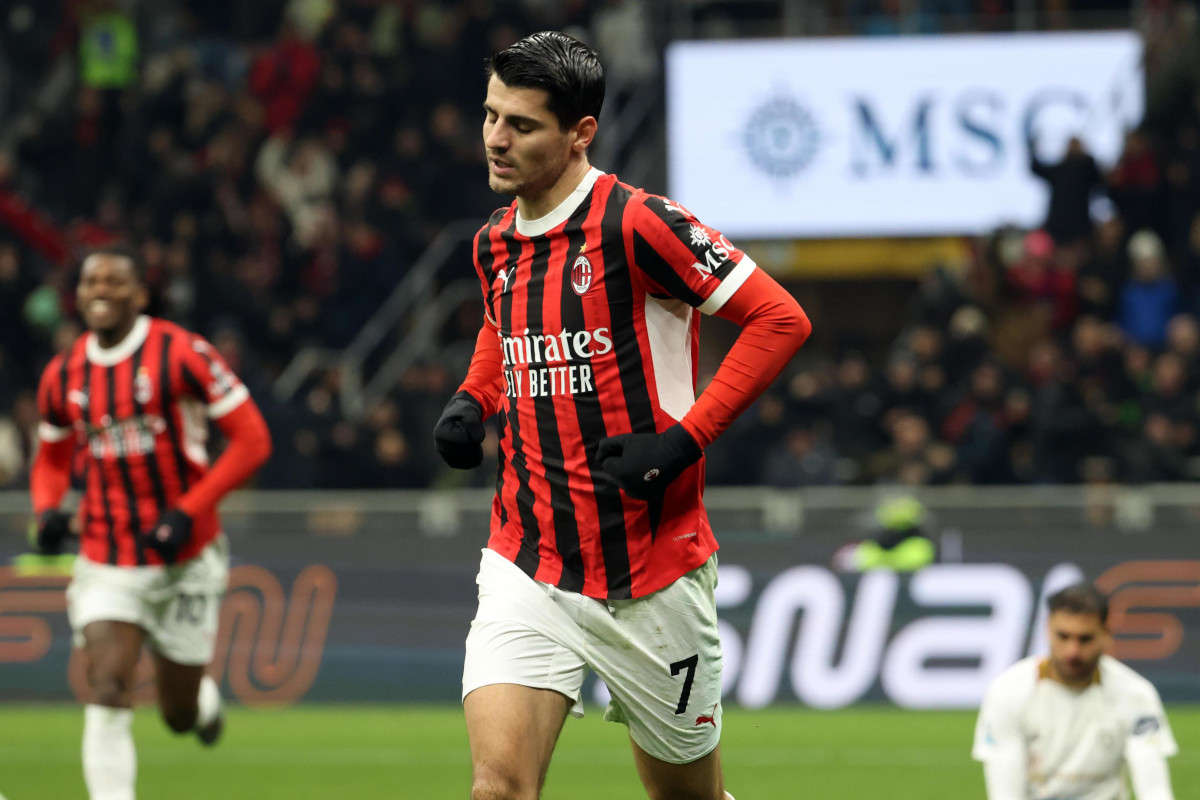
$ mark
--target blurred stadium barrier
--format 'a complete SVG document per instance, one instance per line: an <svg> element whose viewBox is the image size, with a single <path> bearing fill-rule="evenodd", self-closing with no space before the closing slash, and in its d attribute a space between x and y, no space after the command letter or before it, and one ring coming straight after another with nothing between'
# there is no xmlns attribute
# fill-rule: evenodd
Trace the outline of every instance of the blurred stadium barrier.
<svg viewBox="0 0 1200 800"><path fill-rule="evenodd" d="M726 652L727 700L754 707L783 702L834 708L861 701L884 701L915 708L974 707L989 677L1042 644L1043 599L1057 588L1085 576L1112 592L1115 653L1156 683L1167 702L1200 702L1200 561L1195 543L1200 497L1186 486L1094 487L1004 489L940 488L918 493L928 510L925 530L939 547L939 562L914 573L840 574L830 563L838 547L874 534L872 510L884 494L874 489L829 489L820 491L710 490L709 511L722 544L719 601ZM235 559L214 666L231 695L243 703L455 701L458 696L463 642L475 605L474 573L486 537L490 491L457 492L244 492L224 503L223 512ZM24 575L7 566L23 547L29 503L23 493L0 493L0 650L0 701L68 699L84 692L80 660L72 657L62 589L68 580L63 574Z"/></svg>

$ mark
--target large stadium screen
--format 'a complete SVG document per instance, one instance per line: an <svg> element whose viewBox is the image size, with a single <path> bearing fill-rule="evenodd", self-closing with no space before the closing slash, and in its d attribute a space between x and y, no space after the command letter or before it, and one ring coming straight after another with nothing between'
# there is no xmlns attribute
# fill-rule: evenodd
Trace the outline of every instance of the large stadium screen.
<svg viewBox="0 0 1200 800"><path fill-rule="evenodd" d="M1120 154L1124 133L1142 119L1144 100L1141 39L1132 32L1015 35L974 35L889 39L675 42L667 52L669 194L728 236L760 238L964 234L980 233L1006 223L1034 227L1044 219L1048 192L1045 184L1029 171L1029 140L1043 159L1057 160L1072 134L1081 137L1102 166L1111 166Z"/></svg>

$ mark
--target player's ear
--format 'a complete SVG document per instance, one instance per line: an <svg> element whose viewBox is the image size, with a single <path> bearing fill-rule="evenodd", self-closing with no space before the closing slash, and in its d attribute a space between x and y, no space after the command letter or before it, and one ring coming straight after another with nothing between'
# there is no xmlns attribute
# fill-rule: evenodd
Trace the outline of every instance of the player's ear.
<svg viewBox="0 0 1200 800"><path fill-rule="evenodd" d="M149 304L150 299L149 288L144 284L139 284L134 299L134 303L139 311L145 311Z"/></svg>
<svg viewBox="0 0 1200 800"><path fill-rule="evenodd" d="M590 115L582 118L573 126L573 132L575 139L572 145L572 149L581 153L587 150L591 144L596 134L598 125L596 118Z"/></svg>

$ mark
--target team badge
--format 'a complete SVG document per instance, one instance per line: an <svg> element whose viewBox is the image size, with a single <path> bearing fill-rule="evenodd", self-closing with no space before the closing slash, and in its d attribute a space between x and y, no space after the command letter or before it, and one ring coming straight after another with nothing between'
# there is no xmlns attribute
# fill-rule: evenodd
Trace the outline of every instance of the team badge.
<svg viewBox="0 0 1200 800"><path fill-rule="evenodd" d="M571 281L572 287L576 294L581 296L585 294L591 286L593 278L593 268L588 258L581 254L575 261L571 271Z"/></svg>
<svg viewBox="0 0 1200 800"><path fill-rule="evenodd" d="M135 377L134 391L135 398L138 403L144 405L150 402L153 396L153 385L148 372L145 367L141 367L138 371L136 378Z"/></svg>

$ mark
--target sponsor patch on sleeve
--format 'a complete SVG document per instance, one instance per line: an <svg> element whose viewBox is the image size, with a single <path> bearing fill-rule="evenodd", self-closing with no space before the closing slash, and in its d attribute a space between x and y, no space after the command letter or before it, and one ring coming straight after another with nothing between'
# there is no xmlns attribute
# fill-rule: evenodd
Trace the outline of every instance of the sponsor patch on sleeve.
<svg viewBox="0 0 1200 800"><path fill-rule="evenodd" d="M1156 732L1160 729L1160 722L1156 716L1145 716L1138 719L1134 724L1132 731L1133 736L1147 735Z"/></svg>

